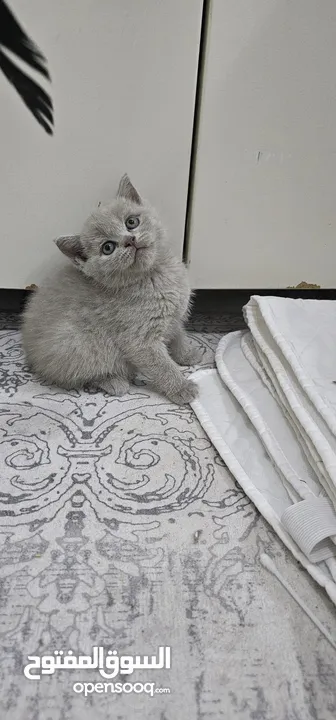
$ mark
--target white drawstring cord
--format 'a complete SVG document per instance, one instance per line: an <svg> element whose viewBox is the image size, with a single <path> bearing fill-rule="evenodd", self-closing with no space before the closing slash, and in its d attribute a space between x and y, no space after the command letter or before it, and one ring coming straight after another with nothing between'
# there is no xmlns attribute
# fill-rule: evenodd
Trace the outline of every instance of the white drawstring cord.
<svg viewBox="0 0 336 720"><path fill-rule="evenodd" d="M282 575L277 568L270 556L263 552L260 556L260 561L263 566L276 577L283 586L312 621L332 646L336 650L336 642L316 616L307 606L292 587Z"/></svg>

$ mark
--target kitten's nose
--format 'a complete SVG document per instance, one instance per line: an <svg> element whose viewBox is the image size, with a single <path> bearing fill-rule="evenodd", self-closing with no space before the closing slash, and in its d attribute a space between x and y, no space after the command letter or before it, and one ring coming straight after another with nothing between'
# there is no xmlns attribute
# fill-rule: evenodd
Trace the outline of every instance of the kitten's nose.
<svg viewBox="0 0 336 720"><path fill-rule="evenodd" d="M129 237L128 235L125 240L125 247L132 247L136 244L135 243L136 238L133 236Z"/></svg>

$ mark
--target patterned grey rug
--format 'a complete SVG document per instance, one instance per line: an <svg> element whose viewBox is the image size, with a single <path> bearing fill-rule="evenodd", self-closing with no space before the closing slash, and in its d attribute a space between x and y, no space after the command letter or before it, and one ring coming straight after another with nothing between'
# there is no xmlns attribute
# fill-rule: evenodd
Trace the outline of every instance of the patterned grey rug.
<svg viewBox="0 0 336 720"><path fill-rule="evenodd" d="M336 636L335 612L325 595L298 566L235 483L212 447L189 407L180 408L149 391L141 381L126 398L114 399L98 392L65 392L35 383L25 367L15 320L0 331L0 718L8 720L326 720L336 717L336 653L273 576L260 565L259 554L265 551L333 635ZM104 648L105 667L55 667L56 650L94 658L94 647ZM203 366L213 366L213 356L220 334L193 334L204 350ZM171 647L171 668L148 667L144 655L159 657L159 647ZM40 679L29 679L24 674L28 654L37 658L33 675L46 657ZM107 673L106 653L116 651L115 678L107 680L100 671ZM124 656L141 656L137 667L129 674L121 672Z"/></svg>

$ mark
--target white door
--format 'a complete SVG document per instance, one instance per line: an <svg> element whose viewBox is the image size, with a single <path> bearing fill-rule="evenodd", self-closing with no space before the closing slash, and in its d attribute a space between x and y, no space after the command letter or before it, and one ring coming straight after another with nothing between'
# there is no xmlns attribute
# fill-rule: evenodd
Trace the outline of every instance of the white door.
<svg viewBox="0 0 336 720"><path fill-rule="evenodd" d="M55 109L55 135L51 138L45 134L4 77L0 73L0 212L1 224L0 247L0 288L22 288L31 283L38 283L51 263L59 262L59 252L51 241L56 235L78 231L90 211L113 196L120 177L127 171L141 193L157 206L168 227L173 247L181 256L184 231L202 8L202 0L64 0L10 0L10 6L19 21L45 54L53 81L51 88Z"/></svg>
<svg viewBox="0 0 336 720"><path fill-rule="evenodd" d="M202 101L189 253L191 279L195 288L278 288L296 285L302 281L328 287L336 287L336 3L332 0L212 0Z"/></svg>

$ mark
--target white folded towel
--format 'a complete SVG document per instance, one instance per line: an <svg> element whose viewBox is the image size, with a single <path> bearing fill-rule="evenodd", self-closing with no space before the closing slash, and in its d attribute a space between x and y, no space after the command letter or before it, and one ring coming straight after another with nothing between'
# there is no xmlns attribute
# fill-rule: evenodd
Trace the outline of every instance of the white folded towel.
<svg viewBox="0 0 336 720"><path fill-rule="evenodd" d="M217 371L200 371L193 376L200 386L200 396L192 405L207 433L236 479L285 543L336 603L336 383L336 305L333 301L297 300L283 298L254 296L244 310L249 332L232 334L222 337L216 355Z"/></svg>

